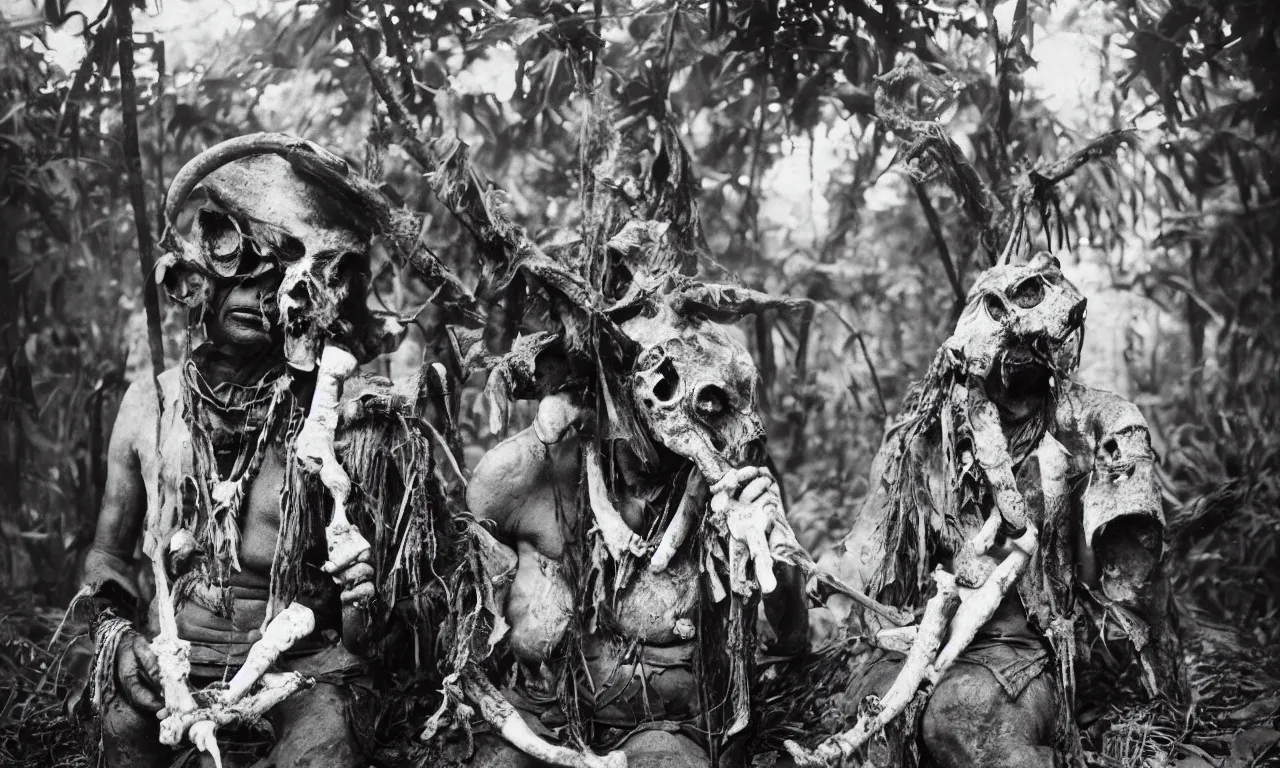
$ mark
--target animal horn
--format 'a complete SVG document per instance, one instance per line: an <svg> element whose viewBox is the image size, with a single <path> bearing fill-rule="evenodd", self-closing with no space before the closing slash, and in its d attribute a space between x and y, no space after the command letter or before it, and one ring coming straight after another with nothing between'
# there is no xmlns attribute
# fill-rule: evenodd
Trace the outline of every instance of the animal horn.
<svg viewBox="0 0 1280 768"><path fill-rule="evenodd" d="M297 137L279 133L262 132L229 139L207 149L185 164L175 176L166 194L164 208L166 225L164 239L174 238L182 240L176 233L175 218L197 185L213 172L230 163L247 157L266 154L276 154L292 162L304 156L330 173L339 176L346 176L348 169L345 161L310 141Z"/></svg>

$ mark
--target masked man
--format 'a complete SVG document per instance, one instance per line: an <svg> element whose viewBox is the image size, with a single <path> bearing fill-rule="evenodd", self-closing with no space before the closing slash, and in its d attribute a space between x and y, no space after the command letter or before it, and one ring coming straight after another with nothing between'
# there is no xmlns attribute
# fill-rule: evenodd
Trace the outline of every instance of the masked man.
<svg viewBox="0 0 1280 768"><path fill-rule="evenodd" d="M841 596L828 602L854 635L881 647L859 650L853 683L837 700L857 727L817 751L824 762L860 751L886 720L893 765L914 765L924 752L928 763L947 767L1063 765L1082 757L1073 715L1078 631L1129 638L1148 693L1176 698L1184 685L1162 556L1163 518L1147 424L1132 402L1070 381L1084 328L1085 300L1061 273L1057 259L1042 251L1029 260L992 267L977 280L955 330L908 401L907 412L890 430L872 468L871 489L849 533L826 566L854 587L895 608L925 611L918 628L893 629Z"/></svg>
<svg viewBox="0 0 1280 768"><path fill-rule="evenodd" d="M563 336L527 336L507 359L524 357L521 365L502 365L490 378L506 382L509 393L542 389L536 423L492 449L480 461L468 486L468 508L494 533L490 548L508 553L508 571L496 604L504 629L495 659L510 662L510 683L500 693L483 680L468 689L499 733L481 737L472 765L708 766L735 749L731 736L749 731L751 674L756 648L756 610L761 605L771 627L763 644L775 652L797 652L808 643L804 577L780 555L796 551L777 483L767 468L758 404L758 374L745 348L711 318L743 313L735 289L704 286L678 279L638 292L600 318L611 336L600 344L602 365L565 365ZM609 349L623 349L624 359L612 360Z"/></svg>
<svg viewBox="0 0 1280 768"><path fill-rule="evenodd" d="M223 143L198 156L177 175L167 200L170 227L161 272L170 295L202 316L206 340L157 382L139 380L125 394L111 438L107 485L93 548L86 557L82 597L94 604L96 655L89 696L100 717L103 754L108 766L167 766L191 742L218 759L211 733L269 719L275 739L269 765L363 766L357 702L369 690L369 667L403 584L421 576L414 564L391 565L397 551L419 552L433 534L426 440L410 418L418 392L397 393L383 380L349 374L356 364L371 359L395 334L395 322L370 315L364 298L371 239L388 221L388 205L369 183L348 172L342 160L305 141L260 133ZM172 221L200 182L209 199L196 216L190 241L177 237Z"/></svg>

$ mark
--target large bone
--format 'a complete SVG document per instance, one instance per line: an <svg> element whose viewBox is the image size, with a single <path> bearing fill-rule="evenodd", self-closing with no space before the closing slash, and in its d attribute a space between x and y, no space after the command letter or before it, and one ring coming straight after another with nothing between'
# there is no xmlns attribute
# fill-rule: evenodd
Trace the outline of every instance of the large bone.
<svg viewBox="0 0 1280 768"><path fill-rule="evenodd" d="M1006 595L1024 571L1036 549L1038 538L1036 529L1029 525L1023 535L1011 544L1014 548L992 572L981 586L963 598L963 603L951 622L950 634L947 643L937 655L928 673L930 681L936 684L965 649L970 645L980 628L990 620Z"/></svg>
<svg viewBox="0 0 1280 768"><path fill-rule="evenodd" d="M266 675L268 670L284 652L313 632L315 627L315 618L311 609L299 603L292 603L271 620L261 638L251 646L244 663L229 682L219 699L222 704L227 705L234 703L247 694L251 687Z"/></svg>
<svg viewBox="0 0 1280 768"><path fill-rule="evenodd" d="M894 683L879 702L878 711L863 714L851 729L826 740L814 750L808 750L789 740L783 744L799 766L819 766L841 762L855 752L906 708L927 676L931 661L937 651L951 614L956 610L958 595L954 577L940 569L933 572L937 590L934 596L927 602L916 638Z"/></svg>
<svg viewBox="0 0 1280 768"><path fill-rule="evenodd" d="M292 603L272 620L260 639L251 646L244 663L225 689L212 693L210 706L199 707L192 696L191 706L177 709L170 708L160 727L160 741L175 747L185 737L200 750L209 753L216 766L222 766L216 739L216 728L234 722L252 722L264 716L270 709L301 688L310 686L312 681L298 673L272 673L266 672L285 651L312 632L315 625L313 612L302 604ZM261 680L260 690L246 698L248 691ZM187 697L193 694L186 688Z"/></svg>
<svg viewBox="0 0 1280 768"><path fill-rule="evenodd" d="M188 683L190 672L190 643L179 638L174 607L162 557L155 557L152 562L159 627L159 631L149 646L156 657L159 677L166 709L171 713L190 712L198 707ZM172 742L165 742L162 733L162 742L172 746L177 744L181 737Z"/></svg>
<svg viewBox="0 0 1280 768"><path fill-rule="evenodd" d="M924 682L931 691L972 642L980 628L988 622L1027 567L1038 547L1038 531L1026 515L1026 505L1013 477L1011 456L994 407L978 385L970 389L970 424L973 436L975 456L992 488L998 514L991 514L956 558L956 568L968 579L981 582L978 588L960 593L958 610L956 578L939 569L933 573L939 590L929 602L898 677L871 713L862 715L852 729L829 738L811 751L789 740L784 744L799 766L835 765L849 757L904 710ZM1064 450L1051 435L1046 434L1036 452L1041 462L1041 479L1047 506L1062 504L1066 494ZM998 565L990 569L984 562L998 535L1001 520L1022 533L1010 545L1011 550ZM892 643L904 641L905 637L895 635L885 638Z"/></svg>
<svg viewBox="0 0 1280 768"><path fill-rule="evenodd" d="M264 673L258 690L234 702L227 702L217 699L209 707L200 707L190 711L168 715L161 723L161 742L179 744L184 734L200 749L210 753L216 764L221 765L214 732L217 727L238 723L255 721L296 692L314 684L313 680L297 672Z"/></svg>
<svg viewBox="0 0 1280 768"><path fill-rule="evenodd" d="M584 450L587 473L589 499L596 525L606 548L616 561L621 562L626 553L641 557L646 551L644 542L625 521L610 501L598 454L593 446L587 445Z"/></svg>
<svg viewBox="0 0 1280 768"><path fill-rule="evenodd" d="M564 768L626 768L628 760L624 752L616 751L601 756L588 751L579 751L547 742L536 734L515 708L478 669L470 667L462 674L461 681L465 694L478 708L485 721L498 730L503 739L527 755L541 762Z"/></svg>
<svg viewBox="0 0 1280 768"><path fill-rule="evenodd" d="M687 538L692 529L698 509L705 497L708 487L700 470L696 466L691 469L683 495L675 512L649 562L648 570L653 573L660 573L667 569L672 559Z"/></svg>
<svg viewBox="0 0 1280 768"><path fill-rule="evenodd" d="M333 518L325 530L329 562L341 571L371 550L369 543L348 520L345 508L351 485L350 478L337 460L334 444L338 418L338 407L342 383L356 368L357 361L349 352L331 344L326 344L321 355L311 408L296 442L296 457L308 471L317 472L333 500Z"/></svg>

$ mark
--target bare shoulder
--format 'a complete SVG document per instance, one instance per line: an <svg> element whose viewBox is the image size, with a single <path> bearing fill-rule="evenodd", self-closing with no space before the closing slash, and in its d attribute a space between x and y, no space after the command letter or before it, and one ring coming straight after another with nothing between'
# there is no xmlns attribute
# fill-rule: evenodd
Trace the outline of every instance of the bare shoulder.
<svg viewBox="0 0 1280 768"><path fill-rule="evenodd" d="M530 427L491 448L478 463L468 484L467 499L469 509L478 519L491 519L502 523L550 485L565 478L575 478L577 474L577 439L571 438L550 446L543 444Z"/></svg>

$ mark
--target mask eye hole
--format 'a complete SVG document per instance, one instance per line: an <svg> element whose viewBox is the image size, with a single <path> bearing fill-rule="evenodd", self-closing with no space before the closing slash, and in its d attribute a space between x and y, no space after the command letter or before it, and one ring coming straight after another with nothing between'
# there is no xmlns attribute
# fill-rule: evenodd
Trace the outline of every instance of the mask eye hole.
<svg viewBox="0 0 1280 768"><path fill-rule="evenodd" d="M695 409L698 415L705 419L718 417L728 412L729 404L727 393L719 387L714 385L707 385L700 390L695 400Z"/></svg>
<svg viewBox="0 0 1280 768"><path fill-rule="evenodd" d="M237 222L230 216L220 211L206 207L199 210L197 214L196 225L203 249L218 274L223 277L229 277L237 274L241 265L243 235Z"/></svg>
<svg viewBox="0 0 1280 768"><path fill-rule="evenodd" d="M281 233L279 237L279 241L275 243L271 253L281 264L290 265L300 260L306 255L306 246L299 240L289 235Z"/></svg>
<svg viewBox="0 0 1280 768"><path fill-rule="evenodd" d="M1025 309L1033 308L1043 301L1045 293L1045 282L1040 276L1036 275L1025 280L1013 289L1010 295L1011 300L1019 307Z"/></svg>
<svg viewBox="0 0 1280 768"><path fill-rule="evenodd" d="M1002 297L993 293L989 293L983 299L984 305L990 317L997 322L1002 322L1008 315L1009 311Z"/></svg>
<svg viewBox="0 0 1280 768"><path fill-rule="evenodd" d="M669 403L676 397L679 383L679 376L671 360L667 358L658 367L657 372L660 377L653 386L653 394L661 403Z"/></svg>

